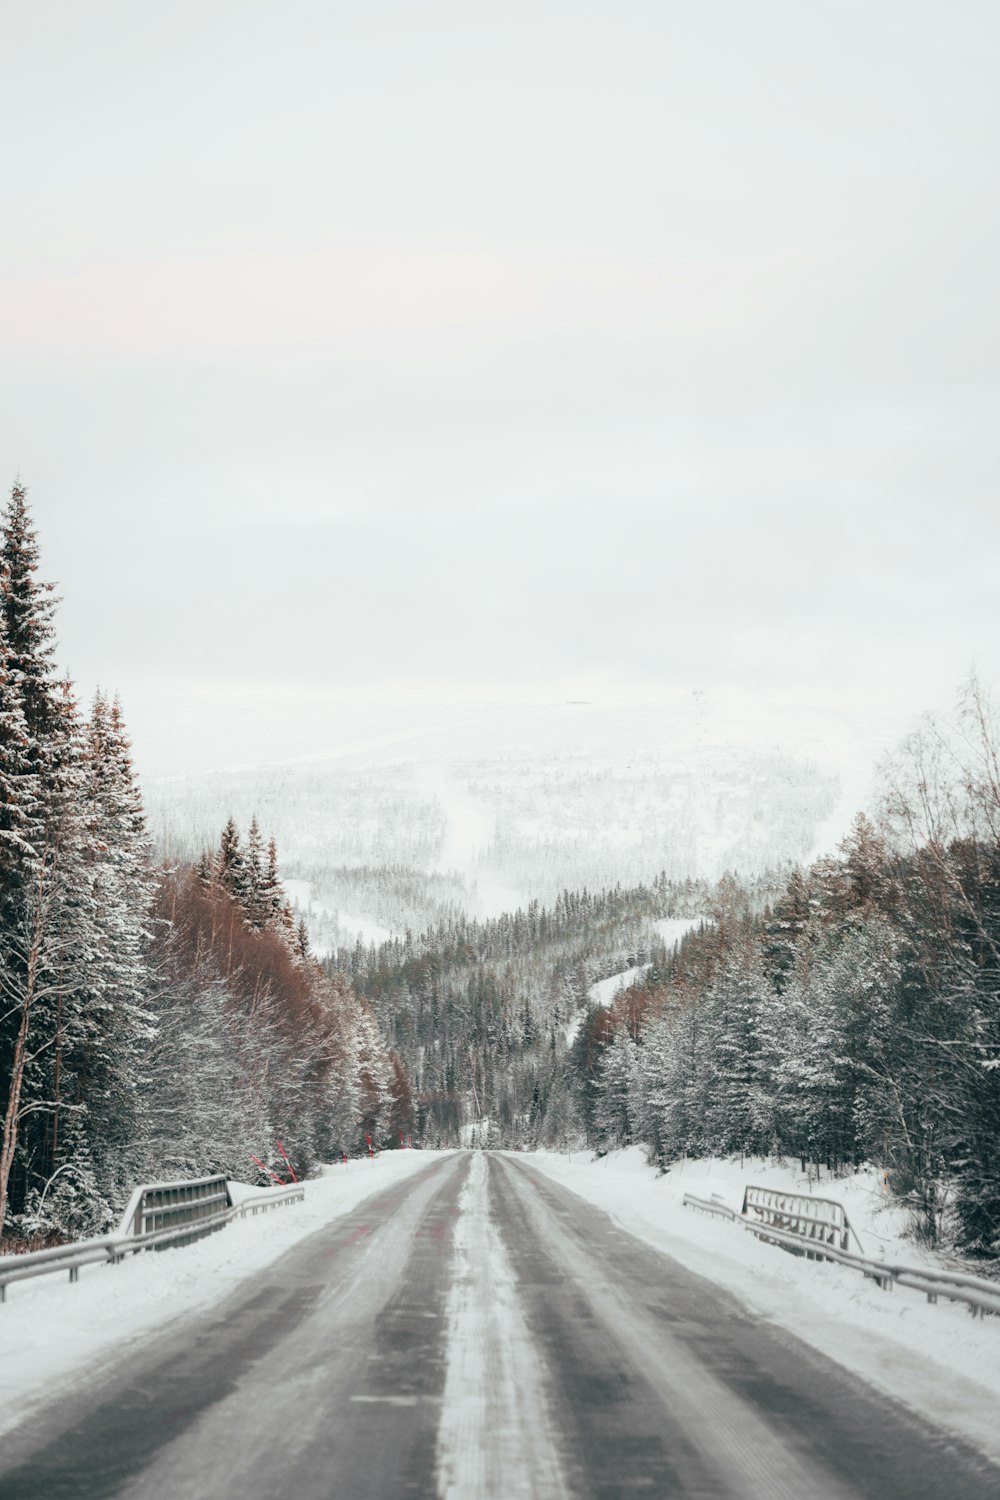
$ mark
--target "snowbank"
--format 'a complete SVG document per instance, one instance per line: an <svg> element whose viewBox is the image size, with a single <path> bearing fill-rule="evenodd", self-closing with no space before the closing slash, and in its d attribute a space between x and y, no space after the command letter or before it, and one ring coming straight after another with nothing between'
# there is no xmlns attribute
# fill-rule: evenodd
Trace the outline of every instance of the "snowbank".
<svg viewBox="0 0 1000 1500"><path fill-rule="evenodd" d="M796 1169L754 1159L689 1161L658 1177L637 1147L594 1161L589 1151L567 1157L540 1151L522 1159L610 1214L624 1229L734 1293L755 1313L780 1325L864 1379L1000 1459L1000 1320L974 1320L965 1307L943 1301L931 1306L921 1294L901 1287L885 1293L859 1273L833 1264L806 1260L760 1241L736 1225L682 1207L685 1191L741 1209L744 1185L754 1183L832 1198L843 1203L868 1256L917 1264L942 1263L905 1240L906 1213L885 1197L880 1176L874 1170L811 1183Z"/></svg>
<svg viewBox="0 0 1000 1500"><path fill-rule="evenodd" d="M82 1267L79 1284L70 1284L65 1273L12 1284L0 1312L0 1435L25 1419L63 1384L79 1380L82 1367L93 1364L95 1372L119 1358L131 1344L162 1324L218 1302L249 1276L268 1266L299 1240L351 1210L369 1195L419 1171L445 1152L401 1151L324 1168L322 1176L305 1182L305 1201L234 1221L215 1234L186 1247L130 1257L117 1266ZM234 1201L262 1192L260 1187L232 1184Z"/></svg>

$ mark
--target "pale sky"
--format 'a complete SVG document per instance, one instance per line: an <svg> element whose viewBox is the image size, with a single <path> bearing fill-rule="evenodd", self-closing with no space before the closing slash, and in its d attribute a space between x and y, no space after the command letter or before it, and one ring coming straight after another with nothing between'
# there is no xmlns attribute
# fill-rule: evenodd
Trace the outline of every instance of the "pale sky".
<svg viewBox="0 0 1000 1500"><path fill-rule="evenodd" d="M98 681L139 704L147 737L186 690L339 694L629 698L696 688L847 705L935 706L972 667L997 671L1000 422L1000 8L977 0L732 0L365 1L209 0L164 4L0 1L0 460L29 484L48 574L61 586L61 652L86 695Z"/></svg>

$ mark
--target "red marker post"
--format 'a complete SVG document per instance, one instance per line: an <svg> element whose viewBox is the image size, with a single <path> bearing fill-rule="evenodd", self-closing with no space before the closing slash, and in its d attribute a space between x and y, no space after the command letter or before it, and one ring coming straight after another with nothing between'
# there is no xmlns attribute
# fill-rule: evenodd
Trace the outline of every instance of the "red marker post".
<svg viewBox="0 0 1000 1500"><path fill-rule="evenodd" d="M252 1154L249 1154L251 1160L254 1162L276 1182L281 1185L285 1185L284 1179L280 1178L274 1173L261 1161Z"/></svg>
<svg viewBox="0 0 1000 1500"><path fill-rule="evenodd" d="M374 1155L372 1147L371 1136L366 1134L366 1139L368 1147L368 1152L369 1156L373 1161L373 1155Z"/></svg>
<svg viewBox="0 0 1000 1500"><path fill-rule="evenodd" d="M298 1179L285 1152L281 1142L278 1139L277 1145L280 1152L288 1167L293 1182L298 1183Z"/></svg>

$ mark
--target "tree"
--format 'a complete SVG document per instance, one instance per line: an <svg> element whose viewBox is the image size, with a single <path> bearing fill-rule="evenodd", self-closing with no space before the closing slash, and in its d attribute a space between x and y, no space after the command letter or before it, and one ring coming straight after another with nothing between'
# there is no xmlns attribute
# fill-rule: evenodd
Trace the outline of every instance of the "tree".
<svg viewBox="0 0 1000 1500"><path fill-rule="evenodd" d="M31 1184L44 1183L52 1171L52 1135L45 1122L58 1107L62 1039L77 1019L71 981L91 942L92 905L83 872L80 813L81 745L75 706L69 684L58 678L54 666L53 589L38 579L38 547L22 485L15 485L4 516L0 561L3 640L0 646L5 725L12 738L5 743L4 842L0 903L4 920L0 940L0 974L6 1003L0 1015L0 1076L6 1079L3 1144L0 1153L0 1199L6 1214L14 1191L15 1212L22 1208Z"/></svg>
<svg viewBox="0 0 1000 1500"><path fill-rule="evenodd" d="M136 1172L138 1145L143 1135L143 1096L141 1085L145 1050L152 1036L151 1018L146 1010L148 918L152 887L144 812L131 761L131 752L120 704L97 693L86 732L83 767L84 864L90 884L93 939L74 988L79 1018L77 1047L63 1063L86 1107L77 1117L77 1150L89 1162L111 1203L127 1192ZM59 1093L53 1120L53 1165L58 1164ZM53 1214L59 1203L58 1192L51 1201Z"/></svg>
<svg viewBox="0 0 1000 1500"><path fill-rule="evenodd" d="M234 819L230 816L223 830L215 863L215 878L246 914L250 896L249 874L240 841L239 832Z"/></svg>
<svg viewBox="0 0 1000 1500"><path fill-rule="evenodd" d="M623 1026L619 1025L615 1031L610 1045L606 1047L600 1065L594 1116L595 1127L601 1144L607 1147L618 1147L630 1144L633 1138L630 1114L630 1100L637 1048Z"/></svg>
<svg viewBox="0 0 1000 1500"><path fill-rule="evenodd" d="M10 654L6 611L0 606L0 920L6 926L17 907L17 895L23 888L26 874L36 856L35 845L40 835L38 773L32 763L31 742L25 716L21 680ZM0 578L0 593L5 597L8 585L6 571Z"/></svg>
<svg viewBox="0 0 1000 1500"><path fill-rule="evenodd" d="M266 877L263 842L256 814L251 819L247 843L245 885L246 907L246 920L253 929L261 930L269 924L270 912L265 886Z"/></svg>

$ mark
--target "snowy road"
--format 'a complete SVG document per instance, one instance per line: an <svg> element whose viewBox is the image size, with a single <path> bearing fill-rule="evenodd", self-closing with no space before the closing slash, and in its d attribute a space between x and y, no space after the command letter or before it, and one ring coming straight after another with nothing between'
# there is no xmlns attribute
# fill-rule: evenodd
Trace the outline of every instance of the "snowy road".
<svg viewBox="0 0 1000 1500"><path fill-rule="evenodd" d="M753 1317L729 1294L618 1229L602 1212L536 1172L529 1159L468 1153L438 1160L302 1241L227 1299L77 1383L74 1392L5 1437L0 1455L2 1500L95 1500L116 1495L133 1500L391 1500L406 1495L447 1500L651 1496L784 1500L876 1500L976 1500L1000 1493L1000 1473L954 1440L934 1432L789 1335Z"/></svg>

